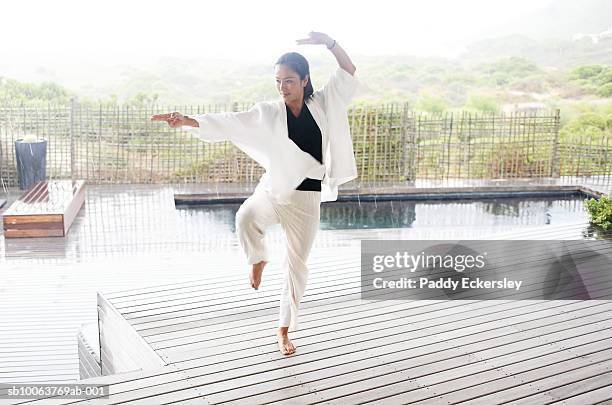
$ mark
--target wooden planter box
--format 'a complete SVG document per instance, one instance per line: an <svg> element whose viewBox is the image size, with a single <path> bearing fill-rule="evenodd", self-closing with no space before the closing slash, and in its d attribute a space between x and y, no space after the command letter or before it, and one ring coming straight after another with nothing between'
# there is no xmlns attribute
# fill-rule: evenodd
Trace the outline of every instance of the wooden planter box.
<svg viewBox="0 0 612 405"><path fill-rule="evenodd" d="M65 236L78 212L85 201L85 182L81 180L54 180L37 182L28 190L3 213L3 226L5 238L38 237Z"/></svg>

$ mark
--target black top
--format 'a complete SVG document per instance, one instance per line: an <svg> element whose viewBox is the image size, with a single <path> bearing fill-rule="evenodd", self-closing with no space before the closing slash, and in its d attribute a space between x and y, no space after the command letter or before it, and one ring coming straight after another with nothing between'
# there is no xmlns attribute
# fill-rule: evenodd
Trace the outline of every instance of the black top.
<svg viewBox="0 0 612 405"><path fill-rule="evenodd" d="M290 108L286 105L287 115L287 122L289 138L302 150L310 154L322 164L322 137L321 132L317 124L306 105L303 103L299 116L296 118ZM314 191L321 191L321 180L316 179L306 178L295 190Z"/></svg>

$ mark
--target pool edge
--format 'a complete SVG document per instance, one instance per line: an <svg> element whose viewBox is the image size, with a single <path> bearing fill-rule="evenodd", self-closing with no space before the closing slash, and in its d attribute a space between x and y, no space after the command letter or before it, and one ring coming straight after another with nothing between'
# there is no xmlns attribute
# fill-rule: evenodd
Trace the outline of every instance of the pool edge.
<svg viewBox="0 0 612 405"><path fill-rule="evenodd" d="M550 197L558 196L563 197L579 195L589 198L600 198L604 193L579 185L570 186L504 187L494 187L488 186L482 187L428 188L408 188L404 190L394 192L384 191L369 190L363 193L355 193L356 190L344 190L339 193L337 202L364 201L430 200L488 199L496 198L531 197ZM232 204L241 203L251 194L212 194L208 193L186 194L174 194L174 201L176 206Z"/></svg>

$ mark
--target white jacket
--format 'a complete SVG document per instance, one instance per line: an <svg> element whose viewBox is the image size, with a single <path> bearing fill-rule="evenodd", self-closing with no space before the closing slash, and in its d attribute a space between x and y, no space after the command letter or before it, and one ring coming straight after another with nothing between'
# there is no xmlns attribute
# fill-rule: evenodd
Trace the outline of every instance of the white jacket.
<svg viewBox="0 0 612 405"><path fill-rule="evenodd" d="M321 201L333 201L337 199L338 186L356 178L357 172L347 114L347 108L358 86L358 80L339 66L323 88L314 92L313 96L305 104L321 130L323 165L308 153L301 150L288 136L286 108L283 99L276 102L259 102L246 112L217 113L188 115L199 123L199 127L185 126L181 127L204 141L211 142L228 140L252 158L265 169L257 187L263 187L279 199L286 193L294 189L307 177L322 180L322 190Z"/></svg>

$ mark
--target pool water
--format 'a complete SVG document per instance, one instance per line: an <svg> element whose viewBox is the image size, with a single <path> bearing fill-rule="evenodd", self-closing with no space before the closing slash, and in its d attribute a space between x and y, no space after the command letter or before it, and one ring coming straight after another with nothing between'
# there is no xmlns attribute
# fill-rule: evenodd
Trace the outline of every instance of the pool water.
<svg viewBox="0 0 612 405"><path fill-rule="evenodd" d="M446 200L424 201L420 200L351 202L326 202L321 205L321 222L320 229L326 230L337 229L410 228L437 227L460 227L471 226L486 227L509 226L559 225L571 223L588 223L588 216L583 203L585 196L569 196L568 197L530 198L497 198L477 200ZM235 215L241 204L193 206L178 209L179 220L188 226L197 223L199 228L212 233L235 232Z"/></svg>

